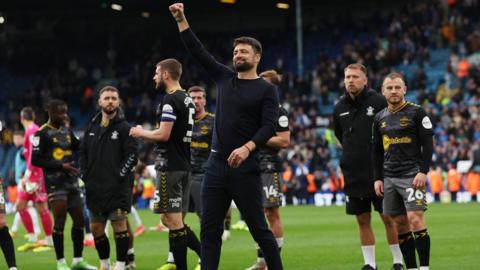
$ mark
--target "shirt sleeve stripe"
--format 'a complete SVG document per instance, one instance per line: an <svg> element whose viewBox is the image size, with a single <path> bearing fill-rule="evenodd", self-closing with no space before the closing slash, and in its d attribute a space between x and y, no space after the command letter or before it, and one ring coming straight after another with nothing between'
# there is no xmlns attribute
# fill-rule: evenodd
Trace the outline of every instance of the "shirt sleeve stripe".
<svg viewBox="0 0 480 270"><path fill-rule="evenodd" d="M167 118L174 120L176 120L176 116L172 114L166 113L162 113L161 119L162 117L162 119Z"/></svg>

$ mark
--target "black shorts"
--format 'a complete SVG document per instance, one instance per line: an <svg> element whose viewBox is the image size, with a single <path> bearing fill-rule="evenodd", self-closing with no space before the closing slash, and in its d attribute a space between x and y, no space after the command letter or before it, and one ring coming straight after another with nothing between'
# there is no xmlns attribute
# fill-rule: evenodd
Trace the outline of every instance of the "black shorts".
<svg viewBox="0 0 480 270"><path fill-rule="evenodd" d="M58 200L62 200L67 201L67 209L82 208L83 208L84 204L84 196L80 191L78 188L72 187L71 188L61 189L57 189L53 191L48 193L48 200L50 204L55 201Z"/></svg>
<svg viewBox="0 0 480 270"><path fill-rule="evenodd" d="M126 220L128 216L129 211L122 209L119 208L108 212L98 213L100 212L90 212L91 223L92 222L98 223L102 223L106 224L107 220L113 221Z"/></svg>
<svg viewBox="0 0 480 270"><path fill-rule="evenodd" d="M187 212L189 204L190 190L189 178L190 172L188 171L157 171L156 188L154 199L154 213L160 214L163 213L174 213Z"/></svg>
<svg viewBox="0 0 480 270"><path fill-rule="evenodd" d="M276 172L274 173L261 173L262 182L262 186L263 190L262 195L263 207L266 208L280 207L282 204L282 195L281 186L282 180L281 178L283 174Z"/></svg>
<svg viewBox="0 0 480 270"><path fill-rule="evenodd" d="M346 198L346 213L350 215L359 215L363 213L370 212L372 211L372 204L374 209L374 210L380 213L384 212L383 211L383 199L380 197L375 196L371 197L352 197L347 195Z"/></svg>

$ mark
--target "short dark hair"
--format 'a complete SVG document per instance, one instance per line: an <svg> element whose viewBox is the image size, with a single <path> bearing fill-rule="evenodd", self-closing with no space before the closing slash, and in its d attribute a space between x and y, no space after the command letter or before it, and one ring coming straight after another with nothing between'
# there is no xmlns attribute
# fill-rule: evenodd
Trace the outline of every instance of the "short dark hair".
<svg viewBox="0 0 480 270"><path fill-rule="evenodd" d="M367 75L367 69L363 64L359 63L352 63L354 64L349 64L346 68L345 66L344 72L348 69L354 69L361 70L365 75L366 77Z"/></svg>
<svg viewBox="0 0 480 270"><path fill-rule="evenodd" d="M251 46L254 50L254 52L259 54L262 55L262 46L260 42L256 39L252 37L244 36L234 39L233 46L234 47L235 47L239 44L247 44Z"/></svg>
<svg viewBox="0 0 480 270"><path fill-rule="evenodd" d="M189 94L193 92L201 92L203 93L203 97L206 98L206 92L204 88L200 86L193 86L189 88L187 92Z"/></svg>
<svg viewBox="0 0 480 270"><path fill-rule="evenodd" d="M23 119L30 121L34 121L35 119L35 113L32 107L24 107L21 111L20 113Z"/></svg>
<svg viewBox="0 0 480 270"><path fill-rule="evenodd" d="M108 85L104 87L99 91L99 96L100 96L105 92L109 91L112 92L117 92L115 93L119 94L119 90L116 88L112 86Z"/></svg>
<svg viewBox="0 0 480 270"><path fill-rule="evenodd" d="M58 99L53 99L48 102L46 107L46 111L50 114L57 111L59 107L66 106L67 106L66 102L62 100Z"/></svg>
<svg viewBox="0 0 480 270"><path fill-rule="evenodd" d="M178 60L171 58L158 62L156 66L161 68L162 70L166 70L170 75L172 79L177 81L181 79L180 78L182 74L182 65Z"/></svg>
<svg viewBox="0 0 480 270"><path fill-rule="evenodd" d="M401 73L397 72L392 72L388 74L387 74L382 83L383 84L384 80L388 78L392 80L399 78L405 83L405 79L403 75Z"/></svg>
<svg viewBox="0 0 480 270"><path fill-rule="evenodd" d="M17 135L24 136L25 132L24 131L20 129L16 129L15 131L14 129L13 135Z"/></svg>
<svg viewBox="0 0 480 270"><path fill-rule="evenodd" d="M280 85L282 81L282 75L278 74L277 71L273 70L268 70L261 73L260 74L259 76L263 78L269 78L271 83L275 85L276 86L280 86Z"/></svg>

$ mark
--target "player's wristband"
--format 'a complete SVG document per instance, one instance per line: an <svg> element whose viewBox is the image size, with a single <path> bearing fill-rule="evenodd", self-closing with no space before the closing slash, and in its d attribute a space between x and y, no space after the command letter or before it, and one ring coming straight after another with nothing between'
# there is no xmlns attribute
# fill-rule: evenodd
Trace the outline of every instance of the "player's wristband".
<svg viewBox="0 0 480 270"><path fill-rule="evenodd" d="M252 152L250 148L245 144L246 145L242 145L246 148L247 148L247 149L249 152L250 154Z"/></svg>

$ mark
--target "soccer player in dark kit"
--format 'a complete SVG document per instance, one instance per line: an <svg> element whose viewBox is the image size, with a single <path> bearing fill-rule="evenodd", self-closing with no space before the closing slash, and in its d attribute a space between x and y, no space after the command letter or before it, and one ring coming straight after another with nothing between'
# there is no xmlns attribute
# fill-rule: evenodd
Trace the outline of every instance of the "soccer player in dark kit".
<svg viewBox="0 0 480 270"><path fill-rule="evenodd" d="M262 53L261 44L256 39L249 37L238 38L234 41L233 62L235 70L217 62L196 37L190 28L184 13L184 7L182 3L176 3L169 7L170 11L175 19L183 41L187 49L196 60L201 64L216 83L218 91L218 96L216 102L216 112L215 125L212 141L211 154L207 163L202 190L202 216L201 220L202 268L210 270L218 269L222 240L223 222L232 198L243 215L253 237L263 251L269 270L276 270L283 269L277 243L265 220L262 204L262 189L259 162L257 156L257 148L264 146L269 139L275 135L275 122L278 118L278 98L276 88L258 76L257 69Z"/></svg>
<svg viewBox="0 0 480 270"><path fill-rule="evenodd" d="M189 183L190 184L189 191L189 205L188 210L191 212L195 211L200 219L201 217L201 200L200 196L201 192L201 187L204 176L204 166L208 158L210 153L211 139L214 121L214 115L205 111L206 101L206 94L204 88L197 86L191 86L187 92L195 106L194 123L192 133L192 140L190 150L191 154L191 158L190 162L192 171L191 171ZM176 268L173 255L170 251L166 263L157 270L175 270Z"/></svg>
<svg viewBox="0 0 480 270"><path fill-rule="evenodd" d="M115 236L117 261L115 266L116 270L126 270L127 253L129 246L129 234L127 226L127 217L132 205L131 192L133 184L133 176L132 169L137 163L137 140L129 136L131 126L125 119L120 106L119 90L109 85L100 90L98 104L101 110L91 121L85 131L80 153L80 160L86 192L86 200L91 218L91 229L95 240L95 244L101 263L101 269L110 269L109 254L110 248L108 239L105 233L106 220L110 220Z"/></svg>
<svg viewBox="0 0 480 270"><path fill-rule="evenodd" d="M260 148L259 152L262 183L262 189L264 211L280 250L280 252L284 242L283 233L283 226L281 221L279 208L282 204L282 192L281 188L282 168L279 152L280 149L288 147L290 143L290 135L288 113L283 107L279 106L279 112L278 119L275 124L276 131L276 135L268 140L265 147ZM260 77L278 87L281 83L282 77L274 70L268 70L261 73ZM257 261L250 267L246 270L264 270L267 266L261 249L257 245Z"/></svg>
<svg viewBox="0 0 480 270"><path fill-rule="evenodd" d="M201 187L205 172L204 168L210 154L211 142L215 116L205 110L206 102L206 90L199 86L193 86L188 89L188 93L195 105L195 113L191 149L191 163L192 169L190 195L197 214L200 219L202 215L201 198Z"/></svg>
<svg viewBox="0 0 480 270"><path fill-rule="evenodd" d="M407 269L417 269L416 256L415 250L419 256L420 270L429 270L430 242L430 237L427 231L424 215L426 208L426 174L428 173L433 151L433 126L427 114L420 106L405 101L406 87L402 74L396 73L390 73L384 80L382 86L382 92L388 103L388 107L376 114L373 126L373 147L375 190L377 195L384 197L383 204L384 214L393 217L397 229L400 246Z"/></svg>
<svg viewBox="0 0 480 270"><path fill-rule="evenodd" d="M157 110L157 128L151 131L145 130L140 126L133 127L129 133L134 137L152 140L157 142L155 166L157 173L157 188L154 201L154 212L160 214L162 223L169 228L169 238L170 250L173 254L177 270L187 270L187 247L192 248L200 257L200 243L194 233L183 221L183 214L187 212L189 203L189 177L191 169L190 162L190 146L194 121L195 108L191 99L182 88L179 81L182 73L182 64L174 59L164 59L157 64L154 77L157 89L165 89L166 94Z"/></svg>
<svg viewBox="0 0 480 270"><path fill-rule="evenodd" d="M70 269L67 264L64 255L64 230L67 214L68 213L71 217L73 221L71 232L74 256L72 262L71 269L98 269L89 265L82 257L83 250L84 228L83 203L79 187L79 170L74 166L73 155L79 148L80 143L78 139L69 128L65 127L66 121L68 121L67 106L65 102L60 100L54 99L49 102L47 109L49 120L35 134L32 141L33 149L32 164L43 169L46 191L47 189L48 199L53 211L54 220L53 239L57 262L57 270L66 270Z"/></svg>

